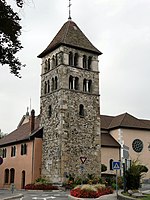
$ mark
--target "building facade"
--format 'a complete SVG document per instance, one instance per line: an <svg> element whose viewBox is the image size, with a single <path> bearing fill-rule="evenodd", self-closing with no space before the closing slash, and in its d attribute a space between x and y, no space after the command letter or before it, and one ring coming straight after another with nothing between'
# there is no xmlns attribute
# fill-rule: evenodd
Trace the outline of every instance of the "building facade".
<svg viewBox="0 0 150 200"><path fill-rule="evenodd" d="M42 171L42 176L56 183L62 182L67 174L74 174L79 175L81 164L80 157L85 157L86 161L84 164L84 173L93 173L100 175L101 156L100 155L101 148L100 125L100 112L99 89L99 80L98 57L101 53L98 49L96 49L79 28L72 20L68 20L62 27L50 44L38 57L42 59L41 88L41 102L40 106L41 110L41 117L40 126L43 127L43 148Z"/></svg>

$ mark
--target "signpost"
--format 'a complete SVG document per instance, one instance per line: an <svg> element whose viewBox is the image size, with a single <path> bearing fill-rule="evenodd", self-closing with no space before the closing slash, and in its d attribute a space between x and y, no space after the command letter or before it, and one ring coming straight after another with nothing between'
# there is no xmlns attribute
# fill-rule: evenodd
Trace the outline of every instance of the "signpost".
<svg viewBox="0 0 150 200"><path fill-rule="evenodd" d="M83 183L83 174L84 168L84 164L87 159L87 157L83 156L80 157L81 162L80 169L82 176L82 185Z"/></svg>
<svg viewBox="0 0 150 200"><path fill-rule="evenodd" d="M117 173L119 169L120 171L120 162L118 161L114 161L113 164L113 170L116 170L116 190L117 200L118 198L118 173Z"/></svg>

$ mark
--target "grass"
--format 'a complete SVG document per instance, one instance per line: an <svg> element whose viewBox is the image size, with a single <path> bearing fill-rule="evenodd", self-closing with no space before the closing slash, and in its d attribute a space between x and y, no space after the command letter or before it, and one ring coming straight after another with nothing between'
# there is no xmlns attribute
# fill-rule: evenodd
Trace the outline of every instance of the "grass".
<svg viewBox="0 0 150 200"><path fill-rule="evenodd" d="M139 200L150 200L150 195L146 195L148 196L141 199Z"/></svg>

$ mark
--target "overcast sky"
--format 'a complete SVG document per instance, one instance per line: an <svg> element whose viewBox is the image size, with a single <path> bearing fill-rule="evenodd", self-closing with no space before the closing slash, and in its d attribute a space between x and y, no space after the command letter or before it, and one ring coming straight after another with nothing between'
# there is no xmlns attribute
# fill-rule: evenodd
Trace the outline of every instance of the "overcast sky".
<svg viewBox="0 0 150 200"><path fill-rule="evenodd" d="M79 27L94 45L103 53L99 58L100 82L100 110L101 114L112 115L118 115L126 112L138 118L150 119L150 95L149 91L150 85L150 0L72 0L71 13L72 19ZM18 10L14 5L14 9L19 12L21 18L22 32L20 39L24 48L18 55L20 60L27 65L21 72L22 78L20 79L9 73L9 67L0 67L0 128L5 134L15 130L23 115L26 113L27 107L30 107L30 98L31 100L31 108L35 110L37 116L39 114L40 102L40 84L41 60L37 57L47 46L62 26L68 19L68 0L25 0L24 8ZM12 0L6 0L8 1L12 3Z"/></svg>

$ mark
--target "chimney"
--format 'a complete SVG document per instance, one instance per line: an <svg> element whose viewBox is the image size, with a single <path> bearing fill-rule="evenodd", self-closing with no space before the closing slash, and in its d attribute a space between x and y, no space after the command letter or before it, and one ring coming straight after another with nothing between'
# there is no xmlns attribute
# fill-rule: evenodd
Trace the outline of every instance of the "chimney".
<svg viewBox="0 0 150 200"><path fill-rule="evenodd" d="M35 111L33 110L31 110L30 124L31 133L33 130L34 132L35 124Z"/></svg>

